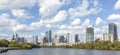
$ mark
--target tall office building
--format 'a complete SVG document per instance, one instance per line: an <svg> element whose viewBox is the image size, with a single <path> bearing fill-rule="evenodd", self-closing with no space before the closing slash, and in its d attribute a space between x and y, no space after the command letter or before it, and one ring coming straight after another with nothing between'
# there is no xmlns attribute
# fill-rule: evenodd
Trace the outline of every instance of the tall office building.
<svg viewBox="0 0 120 55"><path fill-rule="evenodd" d="M75 35L72 33L67 33L66 39L67 37L67 43L71 45L71 44L75 44Z"/></svg>
<svg viewBox="0 0 120 55"><path fill-rule="evenodd" d="M46 35L45 35L49 44L50 43L52 42L52 37L51 39L52 34L51 30L47 31L46 30Z"/></svg>
<svg viewBox="0 0 120 55"><path fill-rule="evenodd" d="M65 43L65 38L62 34L62 36L60 36L60 41L61 43Z"/></svg>
<svg viewBox="0 0 120 55"><path fill-rule="evenodd" d="M33 36L33 42L34 44L38 44L38 36Z"/></svg>
<svg viewBox="0 0 120 55"><path fill-rule="evenodd" d="M19 42L24 43L28 41L23 37L19 37L18 40Z"/></svg>
<svg viewBox="0 0 120 55"><path fill-rule="evenodd" d="M66 42L69 43L69 41L70 33L67 33L66 36Z"/></svg>
<svg viewBox="0 0 120 55"><path fill-rule="evenodd" d="M90 27L86 28L86 42L94 42L94 28Z"/></svg>
<svg viewBox="0 0 120 55"><path fill-rule="evenodd" d="M12 40L13 41L19 41L18 38L19 38L17 33L13 35Z"/></svg>
<svg viewBox="0 0 120 55"><path fill-rule="evenodd" d="M55 36L53 39L53 44L56 46L59 44L60 40L58 36Z"/></svg>
<svg viewBox="0 0 120 55"><path fill-rule="evenodd" d="M79 42L79 38L78 34L75 34L75 41L76 43Z"/></svg>
<svg viewBox="0 0 120 55"><path fill-rule="evenodd" d="M71 44L75 44L75 34L71 33L70 35L69 42Z"/></svg>
<svg viewBox="0 0 120 55"><path fill-rule="evenodd" d="M103 35L103 41L110 41L109 35L106 33L104 34Z"/></svg>
<svg viewBox="0 0 120 55"><path fill-rule="evenodd" d="M111 24L110 22L108 31L109 33L110 41L112 42L117 41L117 28L116 24L112 23Z"/></svg>
<svg viewBox="0 0 120 55"><path fill-rule="evenodd" d="M42 38L41 36L41 45L45 45L47 42L47 38L43 36Z"/></svg>

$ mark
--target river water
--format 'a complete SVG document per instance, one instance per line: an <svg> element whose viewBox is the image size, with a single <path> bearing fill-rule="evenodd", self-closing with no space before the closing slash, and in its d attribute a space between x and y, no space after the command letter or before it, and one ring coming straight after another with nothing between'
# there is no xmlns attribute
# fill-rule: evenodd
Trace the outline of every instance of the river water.
<svg viewBox="0 0 120 55"><path fill-rule="evenodd" d="M79 49L75 49L61 48L35 48L37 49L27 50L9 50L8 52L0 53L0 55L120 55L120 51L116 51L104 50L91 50Z"/></svg>

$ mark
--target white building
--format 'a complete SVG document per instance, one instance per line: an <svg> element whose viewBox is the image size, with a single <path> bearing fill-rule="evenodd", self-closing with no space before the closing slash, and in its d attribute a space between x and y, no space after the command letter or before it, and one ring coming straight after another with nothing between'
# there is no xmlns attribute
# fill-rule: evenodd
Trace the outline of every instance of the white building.
<svg viewBox="0 0 120 55"><path fill-rule="evenodd" d="M75 44L75 34L71 33L69 33L69 35L68 33L66 37L67 39L67 44L71 45L74 44Z"/></svg>
<svg viewBox="0 0 120 55"><path fill-rule="evenodd" d="M60 41L59 42L59 37L55 36L53 39L53 43L55 46L59 46L58 45Z"/></svg>
<svg viewBox="0 0 120 55"><path fill-rule="evenodd" d="M103 41L110 41L109 34L105 33L104 35L103 33Z"/></svg>
<svg viewBox="0 0 120 55"><path fill-rule="evenodd" d="M38 44L38 36L33 36L33 38L32 43L37 44Z"/></svg>

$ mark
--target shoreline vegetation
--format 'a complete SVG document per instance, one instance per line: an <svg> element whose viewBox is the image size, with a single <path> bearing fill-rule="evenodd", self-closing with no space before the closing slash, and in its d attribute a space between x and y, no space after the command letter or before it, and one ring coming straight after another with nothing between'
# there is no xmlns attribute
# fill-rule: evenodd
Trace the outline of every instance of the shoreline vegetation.
<svg viewBox="0 0 120 55"><path fill-rule="evenodd" d="M36 48L40 48L40 46L35 44L27 43L21 43L17 41L10 41L3 39L1 40L0 41L0 48L7 48L11 50L17 49L15 50L20 49L29 49Z"/></svg>
<svg viewBox="0 0 120 55"><path fill-rule="evenodd" d="M9 50L22 50L23 48L23 50L35 48L69 48L82 49L95 50L120 50L120 42L115 41L115 42L104 41L92 42L82 43L70 45L56 46L40 46L35 44L27 43L21 43L17 41L10 41L3 39L4 40L0 40L0 48L7 48Z"/></svg>
<svg viewBox="0 0 120 55"><path fill-rule="evenodd" d="M115 42L104 41L100 41L98 42L90 42L77 44L73 44L72 46L68 45L64 46L41 46L41 48L69 48L82 49L95 50L120 50L120 42L115 41Z"/></svg>

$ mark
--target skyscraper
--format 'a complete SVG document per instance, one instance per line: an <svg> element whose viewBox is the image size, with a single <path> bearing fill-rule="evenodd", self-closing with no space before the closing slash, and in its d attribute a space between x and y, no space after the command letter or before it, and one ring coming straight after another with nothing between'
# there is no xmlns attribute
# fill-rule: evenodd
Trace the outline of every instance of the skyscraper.
<svg viewBox="0 0 120 55"><path fill-rule="evenodd" d="M106 33L104 34L103 35L103 41L110 41L109 35Z"/></svg>
<svg viewBox="0 0 120 55"><path fill-rule="evenodd" d="M34 44L38 44L38 36L33 36L33 42Z"/></svg>
<svg viewBox="0 0 120 55"><path fill-rule="evenodd" d="M65 43L65 38L62 34L62 36L60 36L60 41L61 43Z"/></svg>
<svg viewBox="0 0 120 55"><path fill-rule="evenodd" d="M79 42L79 38L78 34L75 34L75 41L76 43Z"/></svg>
<svg viewBox="0 0 120 55"><path fill-rule="evenodd" d="M67 33L66 36L66 42L69 43L69 41L70 33Z"/></svg>
<svg viewBox="0 0 120 55"><path fill-rule="evenodd" d="M19 37L18 40L19 42L24 43L28 41L23 37Z"/></svg>
<svg viewBox="0 0 120 55"><path fill-rule="evenodd" d="M60 41L60 40L58 36L56 36L53 38L53 42L56 47L59 43Z"/></svg>
<svg viewBox="0 0 120 55"><path fill-rule="evenodd" d="M90 27L86 28L86 42L94 42L94 28Z"/></svg>
<svg viewBox="0 0 120 55"><path fill-rule="evenodd" d="M109 26L109 30L108 30L111 43L112 42L117 41L117 28L116 24L112 23L110 23Z"/></svg>
<svg viewBox="0 0 120 55"><path fill-rule="evenodd" d="M48 43L52 42L52 37L51 39L52 34L50 29L49 31L46 31L46 35L45 35L47 39Z"/></svg>
<svg viewBox="0 0 120 55"><path fill-rule="evenodd" d="M67 37L67 43L71 45L71 44L75 44L75 35L72 33L67 33L66 39Z"/></svg>
<svg viewBox="0 0 120 55"><path fill-rule="evenodd" d="M19 41L18 38L18 34L17 33L13 35L12 40L13 41Z"/></svg>
<svg viewBox="0 0 120 55"><path fill-rule="evenodd" d="M47 42L47 38L43 36L42 38L41 36L41 45L45 45Z"/></svg>
<svg viewBox="0 0 120 55"><path fill-rule="evenodd" d="M69 39L69 43L71 44L75 44L75 34L71 33Z"/></svg>

